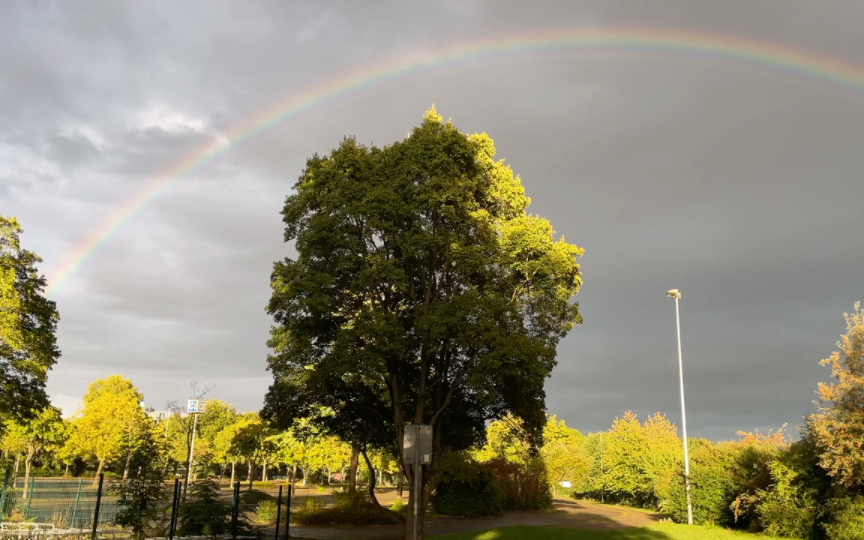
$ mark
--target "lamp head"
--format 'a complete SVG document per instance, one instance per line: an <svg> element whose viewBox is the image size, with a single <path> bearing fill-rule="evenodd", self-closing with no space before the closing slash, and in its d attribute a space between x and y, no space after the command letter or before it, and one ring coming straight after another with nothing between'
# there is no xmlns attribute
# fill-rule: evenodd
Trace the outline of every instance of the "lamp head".
<svg viewBox="0 0 864 540"><path fill-rule="evenodd" d="M668 291L666 293L668 297L673 298L680 299L681 295L680 293L677 289L673 289Z"/></svg>

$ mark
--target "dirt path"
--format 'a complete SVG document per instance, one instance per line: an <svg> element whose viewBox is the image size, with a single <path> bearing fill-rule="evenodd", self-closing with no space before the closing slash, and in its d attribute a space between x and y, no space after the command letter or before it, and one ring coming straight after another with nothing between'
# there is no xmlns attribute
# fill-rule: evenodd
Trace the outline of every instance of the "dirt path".
<svg viewBox="0 0 864 540"><path fill-rule="evenodd" d="M517 525L569 527L585 530L607 530L638 526L646 526L657 521L661 516L622 507L604 505L587 501L577 501L570 499L554 499L552 511L532 512L509 512L500 517L484 518L463 518L435 517L427 519L426 532L428 536ZM292 527L290 532L292 537L322 540L369 540L376 539L389 540L402 538L402 530L401 526L357 527Z"/></svg>

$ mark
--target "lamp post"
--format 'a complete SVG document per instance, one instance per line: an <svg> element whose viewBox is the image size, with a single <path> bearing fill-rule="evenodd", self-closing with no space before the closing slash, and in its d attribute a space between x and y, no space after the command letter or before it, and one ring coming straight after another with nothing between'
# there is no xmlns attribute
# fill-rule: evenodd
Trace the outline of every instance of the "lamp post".
<svg viewBox="0 0 864 540"><path fill-rule="evenodd" d="M188 485L191 480L193 467L194 453L194 446L198 415L205 413L205 401L197 399L188 400L187 409L187 413L193 415L193 424L191 442L189 452L186 483L184 485L184 501Z"/></svg>
<svg viewBox="0 0 864 540"><path fill-rule="evenodd" d="M675 299L678 353L679 376L681 401L683 445L684 453L684 478L687 506L688 524L693 525L693 518L689 476L689 464L688 447L684 393L683 366L681 350L680 318L679 305L678 301L681 297L680 293L677 289L673 289L666 292L668 297Z"/></svg>

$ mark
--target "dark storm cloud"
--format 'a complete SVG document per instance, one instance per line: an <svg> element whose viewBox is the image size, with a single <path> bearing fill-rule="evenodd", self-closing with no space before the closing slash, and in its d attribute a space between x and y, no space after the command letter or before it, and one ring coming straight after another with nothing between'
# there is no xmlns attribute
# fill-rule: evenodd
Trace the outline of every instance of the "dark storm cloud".
<svg viewBox="0 0 864 540"><path fill-rule="evenodd" d="M549 410L583 431L603 429L629 408L643 416L659 411L680 422L673 304L663 292L680 288L689 431L698 436L729 439L736 431L796 426L811 408L816 382L830 375L817 361L829 355L843 327L842 315L862 296L860 215L864 97L803 77L743 65L652 54L606 55L557 54L486 59L414 74L349 94L231 149L197 169L118 230L57 294L63 357L50 378L49 388L57 404L72 409L91 380L118 372L132 378L155 408L187 395L190 380L218 386L210 395L250 410L259 407L270 378L265 368L270 270L274 261L292 253L282 241L281 206L309 156L332 149L345 134L379 146L404 137L432 101L465 132L486 131L527 188L532 212L548 217L557 231L587 250L583 262L585 285L578 298L586 321L559 346L559 364L547 386ZM864 65L864 40L856 26L864 11L859 2L567 2L464 2L450 0L423 5L397 2L135 4L3 3L0 15L0 212L21 218L25 245L45 257L44 270L51 276L70 252L177 161L221 140L231 128L291 95L413 49L429 52L453 43L555 28L633 26L725 35L790 46Z"/></svg>

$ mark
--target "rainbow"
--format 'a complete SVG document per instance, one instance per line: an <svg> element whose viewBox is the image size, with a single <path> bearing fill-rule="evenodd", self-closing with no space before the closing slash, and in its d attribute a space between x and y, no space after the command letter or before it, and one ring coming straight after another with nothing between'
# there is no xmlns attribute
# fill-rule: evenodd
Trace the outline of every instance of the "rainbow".
<svg viewBox="0 0 864 540"><path fill-rule="evenodd" d="M490 58L554 52L574 53L585 52L628 52L690 57L706 61L732 62L806 79L838 89L864 94L864 69L846 61L793 48L734 37L674 30L656 30L633 28L591 28L585 29L554 30L460 43L427 51L417 51L348 73L288 97L260 113L237 124L216 142L198 149L172 164L149 182L140 192L114 211L89 235L73 249L49 278L48 295L53 295L88 261L127 224L179 182L229 150L280 123L297 118L359 91L421 72Z"/></svg>

